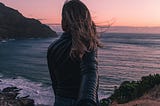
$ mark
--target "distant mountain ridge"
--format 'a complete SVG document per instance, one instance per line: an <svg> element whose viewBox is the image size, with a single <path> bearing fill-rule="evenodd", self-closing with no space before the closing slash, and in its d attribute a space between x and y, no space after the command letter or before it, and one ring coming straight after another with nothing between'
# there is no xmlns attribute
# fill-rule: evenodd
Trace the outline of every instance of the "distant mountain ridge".
<svg viewBox="0 0 160 106"><path fill-rule="evenodd" d="M43 24L38 20L32 18L28 18L24 17L21 13L16 10L6 6L2 3L0 1L0 39L18 38L22 38L39 37L47 37L56 36L56 32L54 31L48 26L44 24Z"/></svg>

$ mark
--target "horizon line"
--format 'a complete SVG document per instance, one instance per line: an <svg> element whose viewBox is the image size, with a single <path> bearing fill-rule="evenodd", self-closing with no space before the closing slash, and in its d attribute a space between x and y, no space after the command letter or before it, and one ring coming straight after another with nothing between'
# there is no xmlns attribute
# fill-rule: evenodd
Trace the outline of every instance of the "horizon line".
<svg viewBox="0 0 160 106"><path fill-rule="evenodd" d="M149 28L160 27L160 26L131 26L127 25L129 26L125 25L114 25L116 26L112 25L97 25L95 26L103 28L114 27L135 27L139 28L137 27L142 28ZM61 24L59 23L45 23L43 24L54 26L61 26Z"/></svg>

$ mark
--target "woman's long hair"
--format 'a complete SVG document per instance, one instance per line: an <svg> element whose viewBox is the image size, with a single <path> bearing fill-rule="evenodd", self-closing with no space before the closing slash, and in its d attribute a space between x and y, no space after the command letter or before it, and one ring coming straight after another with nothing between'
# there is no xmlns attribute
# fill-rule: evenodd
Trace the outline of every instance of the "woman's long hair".
<svg viewBox="0 0 160 106"><path fill-rule="evenodd" d="M100 47L100 43L99 43L97 35L96 26L93 21L91 17L90 13L87 7L79 0L69 0L71 1L66 1L63 7L62 12L62 27L63 31L68 32L71 34L72 38L72 45L71 49L70 54L72 57L77 57L82 58L82 56L86 53L84 52L89 52L89 51L97 49L97 47Z"/></svg>

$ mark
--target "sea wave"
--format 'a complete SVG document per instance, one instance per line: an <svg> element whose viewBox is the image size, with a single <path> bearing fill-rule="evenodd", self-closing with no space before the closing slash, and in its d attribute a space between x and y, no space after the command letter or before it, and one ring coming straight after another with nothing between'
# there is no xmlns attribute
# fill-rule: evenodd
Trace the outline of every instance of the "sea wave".
<svg viewBox="0 0 160 106"><path fill-rule="evenodd" d="M0 78L4 77L2 76L4 75L0 73Z"/></svg>
<svg viewBox="0 0 160 106"><path fill-rule="evenodd" d="M16 86L17 88L22 89L20 92L19 96L22 97L29 95L29 96L32 100L33 98L35 102L35 106L36 105L42 104L41 105L53 106L54 100L54 93L53 95L52 87L50 86L46 86L41 83L35 82L33 82L27 79L21 78L23 77L11 78L1 78L0 76L0 88L1 90L7 87L12 87Z"/></svg>
<svg viewBox="0 0 160 106"><path fill-rule="evenodd" d="M4 43L8 41L7 40L3 40L0 42Z"/></svg>
<svg viewBox="0 0 160 106"><path fill-rule="evenodd" d="M7 87L16 87L20 89L23 89L19 92L19 94L20 92L19 97L24 97L29 95L29 98L34 99L35 103L36 106L40 105L49 106L53 106L55 100L54 99L54 94L51 86L47 86L41 83L37 82L33 82L29 80L19 76L16 78L3 78L3 76L4 75L0 74L0 90L1 90ZM110 94L106 95L106 92L104 91L100 91L98 92L99 94L99 99L100 99L104 98L109 97Z"/></svg>

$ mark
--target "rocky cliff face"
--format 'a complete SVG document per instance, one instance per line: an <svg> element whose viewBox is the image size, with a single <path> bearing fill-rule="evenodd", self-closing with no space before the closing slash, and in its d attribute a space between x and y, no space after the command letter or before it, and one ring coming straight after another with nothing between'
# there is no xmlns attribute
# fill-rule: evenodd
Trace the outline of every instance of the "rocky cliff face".
<svg viewBox="0 0 160 106"><path fill-rule="evenodd" d="M52 30L46 25L39 23L41 22L37 20L32 18L27 18L25 17L20 13L18 11L11 8L5 6L4 4L0 3L0 39L17 38L21 38L38 37L45 37L56 36L56 33Z"/></svg>

